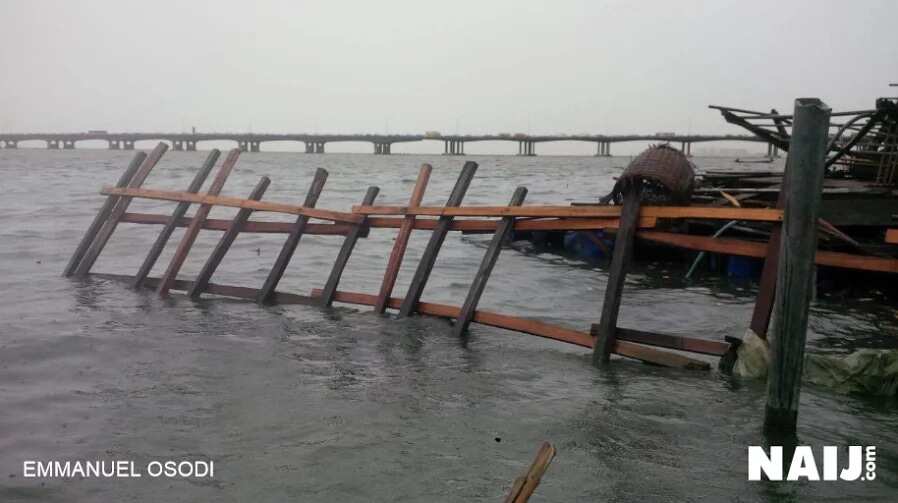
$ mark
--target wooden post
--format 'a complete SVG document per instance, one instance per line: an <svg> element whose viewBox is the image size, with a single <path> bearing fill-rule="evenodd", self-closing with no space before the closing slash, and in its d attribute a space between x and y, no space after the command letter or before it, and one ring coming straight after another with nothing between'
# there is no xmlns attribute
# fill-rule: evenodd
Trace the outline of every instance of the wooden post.
<svg viewBox="0 0 898 503"><path fill-rule="evenodd" d="M512 232L514 223L514 217L504 217L497 226L496 231L488 248L485 253L478 271L472 283L453 330L454 334L459 337L463 336L474 317L478 303L488 281L489 277L501 251L502 245ZM522 205L528 190L524 187L517 187L510 201L509 206L518 206Z"/></svg>
<svg viewBox="0 0 898 503"><path fill-rule="evenodd" d="M97 233L96 237L86 251L80 263L74 272L76 276L83 277L87 275L115 230L118 223L131 201L132 197L120 197L111 211L109 217ZM160 142L144 160L128 184L128 188L136 188L140 187L153 168L168 149L167 144Z"/></svg>
<svg viewBox="0 0 898 503"><path fill-rule="evenodd" d="M195 300L206 290L213 274L252 213L253 209L241 208L237 213L213 250L188 292L188 296ZM263 176L247 198L256 201L261 200L270 183L270 178Z"/></svg>
<svg viewBox="0 0 898 503"><path fill-rule="evenodd" d="M452 216L440 216L416 270L408 291L400 307L399 316L404 317L413 314L416 310L427 281L437 258L440 249L448 231L453 218ZM478 167L477 163L468 160L464 166L446 204L447 207L460 205Z"/></svg>
<svg viewBox="0 0 898 503"><path fill-rule="evenodd" d="M796 99L792 135L790 142L786 189L786 202L781 243L780 258L771 342L771 364L768 381L764 428L765 434L794 436L796 432L797 416L804 357L809 306L813 290L812 285L817 238L817 223L825 165L826 145L828 138L830 108L817 98Z"/></svg>
<svg viewBox="0 0 898 503"><path fill-rule="evenodd" d="M259 294L257 302L263 304L270 301L280 280L285 272L305 230L309 217L301 214L296 220L293 228L286 240ZM315 206L328 176L328 171L318 167L302 207L311 208Z"/></svg>
<svg viewBox="0 0 898 503"><path fill-rule="evenodd" d="M190 202L182 202L177 205L170 218L163 228L144 260L132 283L134 289L140 288L164 249L171 235L177 226L177 222L185 215L190 206ZM209 154L187 189L187 192L194 193L198 192L216 163L221 151L217 149L213 149Z"/></svg>
<svg viewBox="0 0 898 503"><path fill-rule="evenodd" d="M166 296L177 278L177 274L187 258L189 251L203 226L204 222L213 207L209 204L201 204L196 211L190 224L185 231L171 260L166 271L160 279L157 289L157 294L161 297ZM214 196L220 193L228 177L239 159L240 149L232 149L220 168L207 193Z"/></svg>
<svg viewBox="0 0 898 503"><path fill-rule="evenodd" d="M367 231L367 218L356 225L348 232L323 290L321 300L322 305L327 306L331 305L335 297L341 276L357 241L361 234ZM372 205L379 192L379 188L371 185L368 189L363 199L362 205Z"/></svg>
<svg viewBox="0 0 898 503"><path fill-rule="evenodd" d="M627 180L623 188L623 203L618 231L616 236L597 336L594 346L593 363L598 366L608 362L616 341L615 333L623 289L628 267L632 253L634 237L638 226L642 186L642 179Z"/></svg>
<svg viewBox="0 0 898 503"><path fill-rule="evenodd" d="M384 313L398 275L407 245L415 224L416 217L412 215L406 215L403 220L394 242L382 283L374 309L379 314ZM417 207L421 204L432 169L431 164L422 164L409 203L409 207Z"/></svg>
<svg viewBox="0 0 898 503"><path fill-rule="evenodd" d="M63 272L63 277L68 277L73 274L84 256L85 253L94 240L100 229L109 217L114 207L121 197L110 195L106 199L82 238ZM122 188L127 186L139 167L146 157L146 154L142 152L137 152L132 159L130 163L117 182L116 187Z"/></svg>

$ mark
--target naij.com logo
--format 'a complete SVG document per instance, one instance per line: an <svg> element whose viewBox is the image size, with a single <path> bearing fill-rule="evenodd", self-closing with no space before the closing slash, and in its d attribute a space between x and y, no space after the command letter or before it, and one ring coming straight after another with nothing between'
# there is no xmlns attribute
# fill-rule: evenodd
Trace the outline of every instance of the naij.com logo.
<svg viewBox="0 0 898 503"><path fill-rule="evenodd" d="M871 481L876 479L876 446L847 446L847 453L841 451L840 446L822 446L822 456L817 457L810 446L796 446L788 463L784 464L784 446L770 446L769 452L760 446L748 446L748 480L753 481L767 480L774 481L796 481L800 480L815 481L858 481Z"/></svg>

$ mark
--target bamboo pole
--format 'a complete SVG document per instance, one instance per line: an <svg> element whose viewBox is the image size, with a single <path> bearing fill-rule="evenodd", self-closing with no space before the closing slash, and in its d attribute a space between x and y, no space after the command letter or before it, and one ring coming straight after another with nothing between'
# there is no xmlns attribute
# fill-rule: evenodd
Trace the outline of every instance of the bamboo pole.
<svg viewBox="0 0 898 503"><path fill-rule="evenodd" d="M792 136L789 148L789 169L787 173L785 219L783 224L771 346L771 365L768 380L764 427L765 432L770 435L794 436L796 431L801 379L803 367L809 306L813 289L814 265L817 237L816 231L825 165L826 145L831 109L817 98L796 99Z"/></svg>
<svg viewBox="0 0 898 503"><path fill-rule="evenodd" d="M366 231L366 222L364 221L356 225L346 236L331 271L322 293L321 302L323 306L330 306L336 293L343 271L361 234ZM368 189L363 199L363 204L372 205L379 192L379 188L371 185Z"/></svg>

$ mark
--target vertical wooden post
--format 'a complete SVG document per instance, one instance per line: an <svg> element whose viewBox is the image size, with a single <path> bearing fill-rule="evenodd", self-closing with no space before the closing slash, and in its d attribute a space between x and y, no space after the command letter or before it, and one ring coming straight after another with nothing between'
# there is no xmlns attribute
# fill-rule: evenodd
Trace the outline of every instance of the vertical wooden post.
<svg viewBox="0 0 898 503"><path fill-rule="evenodd" d="M403 220L394 242L382 283L374 309L378 313L384 313L397 278L408 242L414 227L416 217L408 214ZM431 164L422 164L409 202L409 208L420 207L432 169Z"/></svg>
<svg viewBox="0 0 898 503"><path fill-rule="evenodd" d="M325 306L330 306L336 294L340 279L356 243L361 234L367 230L367 217L359 223L352 227L346 236L340 251L336 259L322 293L321 304ZM379 188L374 185L368 188L361 204L364 206L369 206L373 204L379 192Z"/></svg>
<svg viewBox="0 0 898 503"><path fill-rule="evenodd" d="M182 202L177 205L170 218L163 228L144 260L132 283L132 287L136 289L141 287L164 249L180 218L185 215L190 206L190 202ZM219 149L213 149L209 154L187 189L188 193L195 193L199 191L215 164L220 154Z"/></svg>
<svg viewBox="0 0 898 503"><path fill-rule="evenodd" d="M474 317L479 300L482 295L491 273L501 251L503 244L513 231L514 217L503 217L497 226L496 231L485 253L477 273L472 283L453 330L454 335L459 337L463 336ZM527 189L523 187L517 187L510 201L509 206L521 206L527 194Z"/></svg>
<svg viewBox="0 0 898 503"><path fill-rule="evenodd" d="M189 225L183 235L165 273L160 279L157 289L157 294L161 297L166 296L176 280L178 272L185 262L191 248L212 208L210 204L202 204L196 211ZM228 177L239 159L240 153L239 149L232 149L219 169L208 191L208 195L215 196L219 195Z"/></svg>
<svg viewBox="0 0 898 503"><path fill-rule="evenodd" d="M194 300L198 299L208 286L212 276L234 241L254 210L242 207L237 213L213 250L188 292L188 296ZM270 183L270 179L264 175L254 188L248 197L249 200L257 201L261 199Z"/></svg>
<svg viewBox="0 0 898 503"><path fill-rule="evenodd" d="M108 218L98 232L75 271L76 276L83 277L87 275L112 235L116 227L131 201L132 197L121 197L116 203ZM160 142L144 160L128 184L128 188L136 188L140 187L153 168L168 149L167 144Z"/></svg>
<svg viewBox="0 0 898 503"><path fill-rule="evenodd" d="M638 226L642 186L642 179L630 179L623 184L623 201L618 232L615 237L615 241L598 331L594 346L593 363L598 366L608 362L616 340L615 333L623 289L628 267L632 253L635 234Z"/></svg>
<svg viewBox="0 0 898 503"><path fill-rule="evenodd" d="M106 199L82 238L63 272L63 277L68 277L73 274L84 256L85 253L94 240L100 229L109 217L114 207L121 197L110 195ZM139 167L146 157L146 154L142 152L136 152L130 163L116 184L116 188L123 188L127 186Z"/></svg>
<svg viewBox="0 0 898 503"><path fill-rule="evenodd" d="M439 252L452 221L452 216L440 216L419 263L407 293L401 305L399 312L400 317L409 316L415 312L420 299ZM460 205L478 167L477 163L468 160L464 166L446 204L447 207L455 207Z"/></svg>
<svg viewBox="0 0 898 503"><path fill-rule="evenodd" d="M278 256L263 286L260 290L257 300L259 304L267 303L272 297L280 280L285 272L288 265L299 243L309 218L304 215L299 215ZM303 206L310 208L315 206L328 176L328 172L321 168L317 168L313 181L307 193Z"/></svg>
<svg viewBox="0 0 898 503"><path fill-rule="evenodd" d="M771 364L768 381L764 428L767 434L794 436L796 432L797 416L804 357L809 306L812 294L812 284L817 238L816 230L825 165L826 147L828 137L830 108L817 98L796 99L792 135L790 140L787 190L781 243L780 258L771 342Z"/></svg>

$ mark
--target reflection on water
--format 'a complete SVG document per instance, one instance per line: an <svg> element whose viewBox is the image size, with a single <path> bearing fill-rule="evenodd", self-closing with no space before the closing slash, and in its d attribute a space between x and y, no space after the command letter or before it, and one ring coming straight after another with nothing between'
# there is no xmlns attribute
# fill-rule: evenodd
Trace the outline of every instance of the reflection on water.
<svg viewBox="0 0 898 503"><path fill-rule="evenodd" d="M489 327L473 326L467 346L452 337L446 320L423 318L395 320L350 307L271 306L224 299L157 299L150 291L136 292L110 280L64 280L58 275L101 201L96 188L114 181L128 161L127 152L0 151L7 213L0 232L0 463L0 501L496 501L527 464L541 441L552 440L560 452L532 501L891 501L896 487L896 404L891 400L840 396L810 386L803 391L800 418L801 442L812 445L878 445L878 479L874 482L799 484L746 482L746 446L761 444L764 386L710 373L670 370L619 360L608 369L594 370L584 349ZM435 165L425 204L443 204L463 160L424 156L311 155L264 153L244 156L225 188L227 195L242 196L262 174L273 178L266 200L300 201L316 167L331 171L319 207L342 209L358 202L367 184L380 185L383 204L404 204L422 161ZM742 333L750 316L756 285L705 275L685 282L686 263L642 264L628 277L620 325L713 338ZM603 266L534 250L502 253L481 306L585 329L596 320L605 280ZM530 186L529 203L585 200L607 192L623 161L603 158L471 157L482 165L467 197L471 203L504 203L517 184ZM895 307L873 291L863 295L821 294L813 306L809 344L813 351L846 351L859 347L896 347ZM214 458L217 476L213 481L149 480L32 481L20 477L23 459L152 459ZM424 299L459 304L476 270L486 236L447 238ZM261 286L284 237L248 234L237 239L214 281ZM342 239L308 235L303 240L281 287L299 293L322 285ZM394 231L376 230L356 247L342 284L356 291L377 292ZM158 228L122 224L98 262L97 271L134 274ZM170 153L148 180L148 186L183 190L204 153ZM217 233L203 232L182 274L195 275L218 238ZM405 264L415 264L428 237L414 234ZM170 204L140 201L131 210L170 212ZM414 269L404 268L395 291L403 292ZM726 167L725 160L697 159L700 164ZM234 212L215 209L213 217L228 218ZM155 275L169 261L171 249L160 260Z"/></svg>

